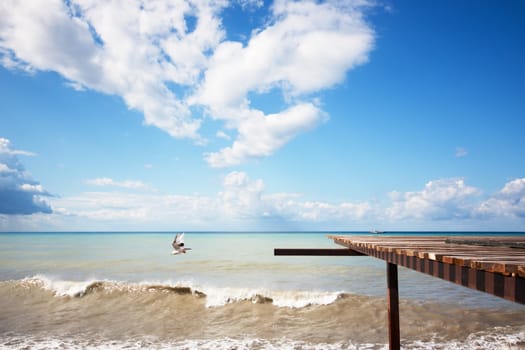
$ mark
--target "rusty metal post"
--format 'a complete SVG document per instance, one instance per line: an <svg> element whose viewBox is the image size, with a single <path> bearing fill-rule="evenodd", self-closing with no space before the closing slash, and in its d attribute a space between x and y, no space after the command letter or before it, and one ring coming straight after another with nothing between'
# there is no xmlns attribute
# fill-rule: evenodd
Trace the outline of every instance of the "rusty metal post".
<svg viewBox="0 0 525 350"><path fill-rule="evenodd" d="M364 256L365 254L346 248L290 248L274 248L274 255L277 256Z"/></svg>
<svg viewBox="0 0 525 350"><path fill-rule="evenodd" d="M392 263L387 263L387 287L388 309L388 322L389 350L400 350L400 338L399 315L399 301L398 282L398 278L397 265Z"/></svg>

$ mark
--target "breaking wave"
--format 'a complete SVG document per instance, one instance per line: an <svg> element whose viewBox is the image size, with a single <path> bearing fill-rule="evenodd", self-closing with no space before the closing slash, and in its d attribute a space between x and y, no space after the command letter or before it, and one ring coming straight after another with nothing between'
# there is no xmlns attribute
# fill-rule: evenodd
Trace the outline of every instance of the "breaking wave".
<svg viewBox="0 0 525 350"><path fill-rule="evenodd" d="M165 293L184 296L192 296L199 299L204 299L206 307L219 307L234 303L247 301L257 304L271 304L277 307L292 308L302 308L312 306L333 304L338 300L347 296L345 292L301 291L292 291L270 290L205 286L194 286L186 282L142 282L134 283L106 280L93 280L79 281L57 280L44 276L39 275L17 281L10 281L24 288L39 288L50 292L57 297L81 298L92 294L103 295L111 295L116 293L125 294L138 294Z"/></svg>

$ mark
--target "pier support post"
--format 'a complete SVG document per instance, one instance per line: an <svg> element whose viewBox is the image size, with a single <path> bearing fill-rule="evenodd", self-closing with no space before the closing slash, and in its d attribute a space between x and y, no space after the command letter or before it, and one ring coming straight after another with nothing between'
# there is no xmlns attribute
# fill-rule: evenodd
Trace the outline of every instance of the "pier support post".
<svg viewBox="0 0 525 350"><path fill-rule="evenodd" d="M397 265L392 263L387 262L387 287L388 309L388 322L389 350L400 350L400 339L399 316L399 301L398 282L398 278Z"/></svg>

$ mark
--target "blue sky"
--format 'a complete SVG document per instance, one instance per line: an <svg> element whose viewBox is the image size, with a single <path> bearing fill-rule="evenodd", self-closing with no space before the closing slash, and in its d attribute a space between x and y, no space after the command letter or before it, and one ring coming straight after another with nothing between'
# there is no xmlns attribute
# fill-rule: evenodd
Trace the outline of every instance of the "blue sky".
<svg viewBox="0 0 525 350"><path fill-rule="evenodd" d="M371 230L525 230L525 27L525 4L521 1L301 1L135 1L58 0L22 2L4 0L0 6L0 164L0 230Z"/></svg>

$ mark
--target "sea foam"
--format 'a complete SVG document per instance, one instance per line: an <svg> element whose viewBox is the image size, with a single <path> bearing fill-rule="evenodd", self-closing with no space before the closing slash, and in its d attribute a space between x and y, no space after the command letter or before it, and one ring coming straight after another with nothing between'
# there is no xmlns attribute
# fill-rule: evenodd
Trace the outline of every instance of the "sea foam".
<svg viewBox="0 0 525 350"><path fill-rule="evenodd" d="M242 350L298 350L384 350L388 349L388 344L360 343L354 343L350 341L330 343L313 343L285 338L277 339L242 338L236 339L227 337L215 339L192 339L180 341L164 341L151 337L142 337L138 339L119 340L71 338L21 336L10 335L0 338L0 348L5 349L21 349L25 348L38 349L83 349L87 350L98 349L116 350L145 348L183 350L191 349L204 350L229 350L233 349ZM437 349L464 350L480 349L489 350L520 350L524 348L525 334L521 333L488 339L475 334L464 342L455 341L441 342L434 341L430 342L402 342L401 347L408 350L433 350Z"/></svg>

